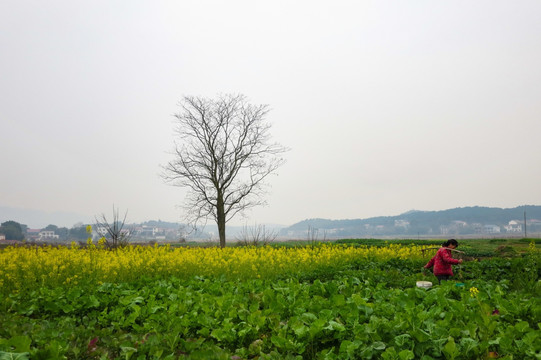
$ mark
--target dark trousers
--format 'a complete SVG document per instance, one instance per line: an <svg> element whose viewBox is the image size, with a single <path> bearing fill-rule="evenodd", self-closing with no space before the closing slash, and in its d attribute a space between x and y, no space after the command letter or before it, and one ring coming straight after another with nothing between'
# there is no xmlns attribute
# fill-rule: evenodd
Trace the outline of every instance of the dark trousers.
<svg viewBox="0 0 541 360"><path fill-rule="evenodd" d="M450 280L451 275L437 275L436 278L438 279L438 283L441 284L441 281L445 281Z"/></svg>

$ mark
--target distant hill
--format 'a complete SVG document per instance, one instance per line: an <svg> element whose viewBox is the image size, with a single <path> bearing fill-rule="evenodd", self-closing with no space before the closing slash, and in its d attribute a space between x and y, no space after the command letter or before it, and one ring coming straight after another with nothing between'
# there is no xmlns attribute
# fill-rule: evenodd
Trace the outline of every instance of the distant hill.
<svg viewBox="0 0 541 360"><path fill-rule="evenodd" d="M287 227L276 225L266 224L266 231L277 232L280 239L311 239L315 237L319 239L404 237L411 238L426 237L511 236L516 237L524 235L524 213L526 213L526 230L529 237L541 237L541 206L535 205L525 205L512 208L498 208L473 206L437 211L430 211L412 210L396 216L382 216L363 219L350 219L334 220L317 218L304 220ZM0 206L0 223L11 220L24 224L31 228L43 228L50 224L70 228L77 223L88 224L94 223L94 219L84 215L66 212L47 212L29 209L22 209ZM216 225L210 222L206 226L191 234L192 237L211 238L217 234ZM151 220L140 224L154 227L165 228L178 228L181 224L162 221ZM227 237L233 239L244 233L245 229L241 226L227 226ZM516 224L509 225L514 219Z"/></svg>
<svg viewBox="0 0 541 360"><path fill-rule="evenodd" d="M533 205L526 205L513 208L471 207L466 207L437 211L423 211L413 210L396 216L376 217L365 219L332 220L326 219L307 219L282 229L280 233L280 237L305 238L310 237L309 230L313 234L316 230L318 238L375 237L400 236L416 236L485 235L495 235L499 234L519 236L524 234L524 213L526 213L526 229L530 234L541 233L541 206ZM516 224L509 224L514 220Z"/></svg>

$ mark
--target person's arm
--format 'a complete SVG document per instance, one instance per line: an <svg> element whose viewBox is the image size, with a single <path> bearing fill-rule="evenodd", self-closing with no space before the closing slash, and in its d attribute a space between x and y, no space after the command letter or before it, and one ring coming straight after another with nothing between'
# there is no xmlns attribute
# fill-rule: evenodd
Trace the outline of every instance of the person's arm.
<svg viewBox="0 0 541 360"><path fill-rule="evenodd" d="M443 261L450 264L455 264L455 265L460 263L463 261L456 259L452 258L452 257L449 253L449 251L445 250L446 251L441 251L441 256Z"/></svg>
<svg viewBox="0 0 541 360"><path fill-rule="evenodd" d="M432 267L433 267L435 261L435 257L434 257L423 267L427 269L428 269Z"/></svg>

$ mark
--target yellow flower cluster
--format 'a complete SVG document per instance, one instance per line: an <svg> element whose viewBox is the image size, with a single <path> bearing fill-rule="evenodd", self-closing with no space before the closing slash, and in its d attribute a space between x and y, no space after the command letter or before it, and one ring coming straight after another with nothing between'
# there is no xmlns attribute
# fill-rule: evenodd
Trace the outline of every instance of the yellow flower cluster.
<svg viewBox="0 0 541 360"><path fill-rule="evenodd" d="M405 246L392 244L384 247L356 247L341 245L325 245L290 248L284 247L237 247L217 248L189 247L173 248L169 246L131 246L111 251L103 249L103 244L99 242L97 247L90 242L87 247L80 247L73 243L71 247L9 247L0 251L0 284L3 293L32 289L41 286L53 287L58 286L68 286L83 282L94 283L132 281L143 277L162 278L172 277L187 278L197 275L202 276L225 276L230 279L241 278L266 278L289 274L297 274L318 269L337 269L359 261L364 261L368 259L383 260L392 258L409 259L422 258L422 246Z"/></svg>
<svg viewBox="0 0 541 360"><path fill-rule="evenodd" d="M477 297L477 296L479 292L479 290L475 287L471 287L469 290L471 297Z"/></svg>
<svg viewBox="0 0 541 360"><path fill-rule="evenodd" d="M534 241L530 241L528 248L528 252L531 254L539 253L539 249L537 248L535 243Z"/></svg>

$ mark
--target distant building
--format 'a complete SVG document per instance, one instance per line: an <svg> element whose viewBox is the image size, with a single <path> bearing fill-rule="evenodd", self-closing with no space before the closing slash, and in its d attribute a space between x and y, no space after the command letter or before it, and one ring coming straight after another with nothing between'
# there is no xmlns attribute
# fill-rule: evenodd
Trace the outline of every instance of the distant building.
<svg viewBox="0 0 541 360"><path fill-rule="evenodd" d="M512 220L510 221L509 221L508 225L504 226L504 228L507 232L511 232L511 233L515 232L519 233L523 231L521 222L517 220Z"/></svg>
<svg viewBox="0 0 541 360"><path fill-rule="evenodd" d="M485 225L484 228L484 232L489 234L500 233L501 231L501 230L500 226L494 225Z"/></svg>
<svg viewBox="0 0 541 360"><path fill-rule="evenodd" d="M456 220L454 221L453 221L449 224L440 226L440 233L443 235L453 234L457 234L461 233L461 231L469 225L465 222L460 220Z"/></svg>
<svg viewBox="0 0 541 360"><path fill-rule="evenodd" d="M41 229L27 229L26 234L26 239L30 241L33 241L40 240L40 235Z"/></svg>
<svg viewBox="0 0 541 360"><path fill-rule="evenodd" d="M44 230L39 232L39 239L37 240L49 240L58 239L60 235L56 235L54 231L46 230Z"/></svg>
<svg viewBox="0 0 541 360"><path fill-rule="evenodd" d="M394 226L397 227L401 227L405 229L406 229L410 226L410 222L406 220L399 219L394 221Z"/></svg>
<svg viewBox="0 0 541 360"><path fill-rule="evenodd" d="M106 235L108 232L106 227L104 226L97 226L95 230L96 234L97 232L98 237L102 237Z"/></svg>
<svg viewBox="0 0 541 360"><path fill-rule="evenodd" d="M451 227L442 225L441 227L440 225L440 234L442 235L446 235L451 233Z"/></svg>
<svg viewBox="0 0 541 360"><path fill-rule="evenodd" d="M135 228L134 232L135 236L146 239L154 239L158 236L163 236L164 234L164 230L156 227L143 225L143 226Z"/></svg>
<svg viewBox="0 0 541 360"><path fill-rule="evenodd" d="M479 234L483 233L483 228L482 224L478 223L472 223L472 225L471 225L474 231L474 233Z"/></svg>

